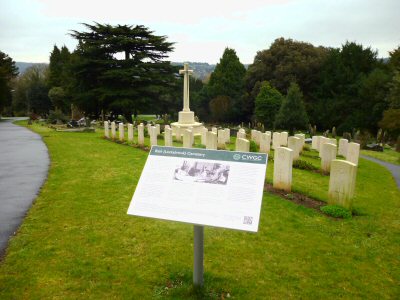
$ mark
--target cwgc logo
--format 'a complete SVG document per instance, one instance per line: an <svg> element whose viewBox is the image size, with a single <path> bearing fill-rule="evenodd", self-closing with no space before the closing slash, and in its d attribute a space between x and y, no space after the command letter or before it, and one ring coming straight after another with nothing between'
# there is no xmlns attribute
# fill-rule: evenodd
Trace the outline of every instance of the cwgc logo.
<svg viewBox="0 0 400 300"><path fill-rule="evenodd" d="M240 160L241 157L240 154L234 154L233 157L234 160Z"/></svg>

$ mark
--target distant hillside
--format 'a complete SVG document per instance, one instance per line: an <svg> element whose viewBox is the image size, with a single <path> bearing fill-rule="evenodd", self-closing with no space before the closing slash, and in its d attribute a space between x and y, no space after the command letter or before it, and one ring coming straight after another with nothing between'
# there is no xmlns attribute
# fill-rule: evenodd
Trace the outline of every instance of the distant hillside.
<svg viewBox="0 0 400 300"><path fill-rule="evenodd" d="M199 79L203 80L210 74L214 71L216 65L214 64L203 63L195 62L186 62L188 63L191 70L193 70L193 76ZM172 65L184 66L182 65L185 63L181 62L171 62Z"/></svg>
<svg viewBox="0 0 400 300"><path fill-rule="evenodd" d="M45 63L38 63L22 62L16 62L16 66L18 69L21 76L26 70L27 69L32 66L36 65L40 66L41 65L49 65Z"/></svg>

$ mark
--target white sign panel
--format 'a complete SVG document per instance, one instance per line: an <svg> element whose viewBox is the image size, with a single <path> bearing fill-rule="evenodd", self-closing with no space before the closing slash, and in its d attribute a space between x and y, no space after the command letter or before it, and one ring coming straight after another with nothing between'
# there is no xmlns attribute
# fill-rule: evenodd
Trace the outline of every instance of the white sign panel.
<svg viewBox="0 0 400 300"><path fill-rule="evenodd" d="M267 155L262 153L234 152L228 151L152 146L128 210L128 214L139 216L178 221L201 225L206 225L257 232L258 228L267 162Z"/></svg>

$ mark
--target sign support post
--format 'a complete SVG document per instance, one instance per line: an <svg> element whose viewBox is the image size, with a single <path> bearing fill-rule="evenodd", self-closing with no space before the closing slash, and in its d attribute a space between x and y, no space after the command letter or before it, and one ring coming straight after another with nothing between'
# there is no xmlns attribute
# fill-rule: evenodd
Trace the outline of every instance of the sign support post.
<svg viewBox="0 0 400 300"><path fill-rule="evenodd" d="M203 263L204 259L204 227L199 225L194 225L194 259L193 280L193 284L196 286L202 286L203 284L203 277L204 267Z"/></svg>

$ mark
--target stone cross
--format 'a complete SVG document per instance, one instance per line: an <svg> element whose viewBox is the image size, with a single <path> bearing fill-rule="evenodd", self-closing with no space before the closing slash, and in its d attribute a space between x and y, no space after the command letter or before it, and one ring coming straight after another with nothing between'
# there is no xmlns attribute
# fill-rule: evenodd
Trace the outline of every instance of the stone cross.
<svg viewBox="0 0 400 300"><path fill-rule="evenodd" d="M293 150L285 147L275 147L274 160L273 183L273 187L277 189L286 190L284 191L291 192L292 176L293 151Z"/></svg>
<svg viewBox="0 0 400 300"><path fill-rule="evenodd" d="M190 111L189 104L189 77L193 72L193 70L189 70L188 63L186 63L184 64L184 68L183 70L179 70L179 74L184 74L184 85L183 90L184 98L183 107L183 111Z"/></svg>
<svg viewBox="0 0 400 300"><path fill-rule="evenodd" d="M353 163L347 161L341 160L333 160L331 163L331 168L329 184L328 199L328 204L333 205L339 205L348 209L352 209L353 200L352 199L354 195L357 169L357 166Z"/></svg>

